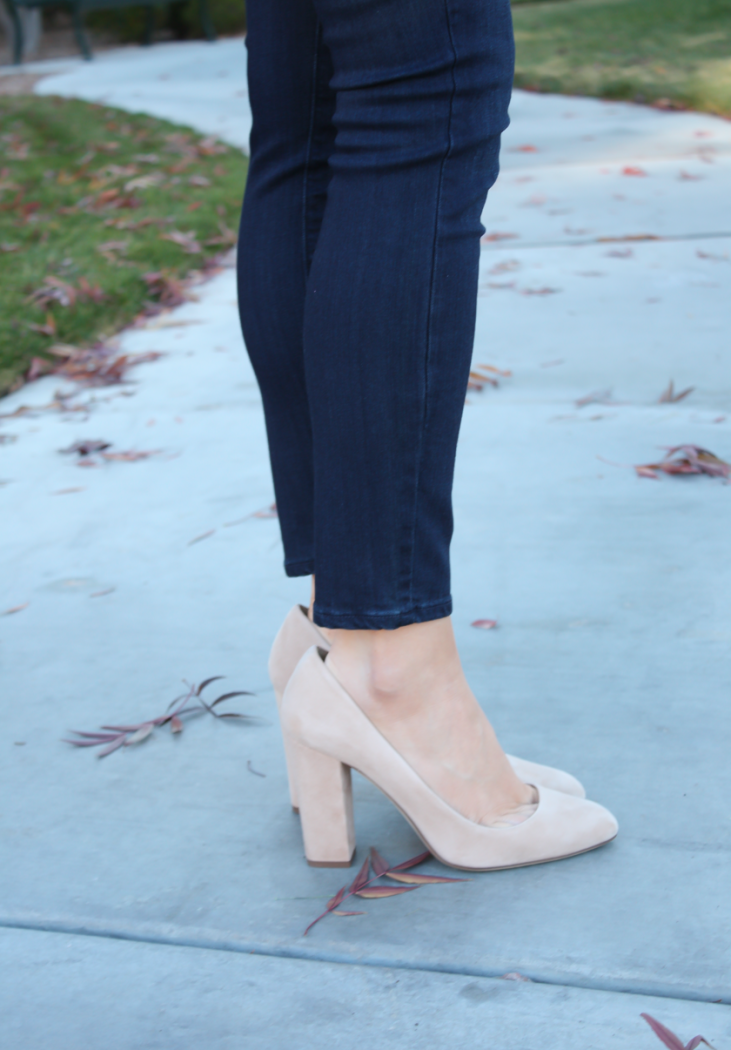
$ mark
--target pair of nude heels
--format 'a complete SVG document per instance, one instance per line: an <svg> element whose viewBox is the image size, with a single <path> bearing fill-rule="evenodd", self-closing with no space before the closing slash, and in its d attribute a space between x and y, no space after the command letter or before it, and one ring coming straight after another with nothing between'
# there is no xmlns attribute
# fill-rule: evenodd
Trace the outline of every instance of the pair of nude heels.
<svg viewBox="0 0 731 1050"><path fill-rule="evenodd" d="M615 838L619 825L607 809L586 799L582 784L566 772L507 755L518 777L536 788L539 798L537 808L527 820L513 827L493 828L471 822L438 796L392 747L332 675L324 661L330 646L301 606L293 607L274 641L268 666L278 704L285 747L292 807L300 812L306 859L310 865L328 867L350 866L355 852L351 767L366 777L392 801L435 857L450 866L468 870L495 870L556 860L596 848Z"/></svg>

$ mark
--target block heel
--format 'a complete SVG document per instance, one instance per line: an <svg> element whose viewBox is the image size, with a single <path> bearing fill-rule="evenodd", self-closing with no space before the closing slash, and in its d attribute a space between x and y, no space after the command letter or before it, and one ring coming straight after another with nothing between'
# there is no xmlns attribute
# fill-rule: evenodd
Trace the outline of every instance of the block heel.
<svg viewBox="0 0 731 1050"><path fill-rule="evenodd" d="M285 735L285 746L288 759L292 763L297 785L299 806L305 854L308 864L317 867L349 867L352 863L356 848L354 824L351 768L335 758L312 749L289 735Z"/></svg>

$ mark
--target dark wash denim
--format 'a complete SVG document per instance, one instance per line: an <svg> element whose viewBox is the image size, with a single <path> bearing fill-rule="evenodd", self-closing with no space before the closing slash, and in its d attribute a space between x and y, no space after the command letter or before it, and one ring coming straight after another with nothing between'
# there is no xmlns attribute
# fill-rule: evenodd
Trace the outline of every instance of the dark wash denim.
<svg viewBox="0 0 731 1050"><path fill-rule="evenodd" d="M449 548L453 527L451 498L455 453L474 339L481 211L488 191L497 177L500 135L507 125L514 56L509 0L247 0L249 76L253 120L250 167L242 217L239 250L239 297L243 334L262 394L288 576L316 573L315 622L330 628L390 629L451 614Z"/></svg>

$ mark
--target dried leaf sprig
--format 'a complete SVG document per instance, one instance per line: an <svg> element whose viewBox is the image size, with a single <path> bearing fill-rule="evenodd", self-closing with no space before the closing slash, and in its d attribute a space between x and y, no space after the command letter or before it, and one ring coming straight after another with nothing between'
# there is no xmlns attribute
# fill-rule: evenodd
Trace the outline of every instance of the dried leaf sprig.
<svg viewBox="0 0 731 1050"><path fill-rule="evenodd" d="M497 389L499 384L497 376L506 378L512 375L511 370L501 370L490 364L478 364L475 370L469 371L468 390L481 392L487 384Z"/></svg>
<svg viewBox="0 0 731 1050"><path fill-rule="evenodd" d="M692 1038L687 1044L683 1044L680 1038L673 1032L650 1015L646 1013L641 1013L641 1017L646 1021L653 1031L669 1050L695 1050L702 1043L714 1050L711 1045L704 1037L698 1035Z"/></svg>
<svg viewBox="0 0 731 1050"><path fill-rule="evenodd" d="M247 695L255 695L248 691L236 691L225 693L209 704L201 695L206 687L224 676L214 676L202 682L199 686L191 685L187 693L175 698L168 707L164 715L132 725L101 726L102 731L93 733L71 730L78 739L64 739L65 742L77 747L102 747L96 757L102 758L121 747L139 744L150 736L155 728L169 723L171 732L175 734L182 732L184 727L182 716L192 713L205 711L219 719L246 719L250 717L244 714L226 712L222 713L214 710L217 705L236 696Z"/></svg>
<svg viewBox="0 0 731 1050"><path fill-rule="evenodd" d="M636 465L634 468L639 477L658 478L660 471L669 475L698 475L703 474L714 477L728 478L731 474L731 464L724 461L711 452L694 445L683 445L664 448L667 454L660 462L648 464Z"/></svg>
<svg viewBox="0 0 731 1050"><path fill-rule="evenodd" d="M373 846L351 885L342 887L329 901L326 910L309 924L304 933L305 937L316 923L330 913L341 915L355 915L364 913L337 910L344 901L353 896L368 899L375 899L401 895L416 889L422 885L470 881L469 879L427 875L410 873L409 870L430 858L431 854L427 851L397 865L389 866ZM377 880L384 877L410 885L405 886L373 885ZM371 876L371 866L375 874Z"/></svg>

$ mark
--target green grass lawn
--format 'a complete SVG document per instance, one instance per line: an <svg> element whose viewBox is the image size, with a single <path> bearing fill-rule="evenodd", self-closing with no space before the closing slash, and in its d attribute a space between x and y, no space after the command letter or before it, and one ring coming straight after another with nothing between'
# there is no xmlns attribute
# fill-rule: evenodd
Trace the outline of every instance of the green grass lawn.
<svg viewBox="0 0 731 1050"><path fill-rule="evenodd" d="M731 118L731 0L560 0L556 2L528 2L513 0L517 51L516 86L542 91L623 99L702 110Z"/></svg>
<svg viewBox="0 0 731 1050"><path fill-rule="evenodd" d="M189 130L146 116L128 114L108 107L52 97L0 97L0 394L19 385L35 357L59 362L49 348L60 343L88 347L119 330L175 288L175 283L231 245L236 230L246 175L246 159L242 152Z"/></svg>

